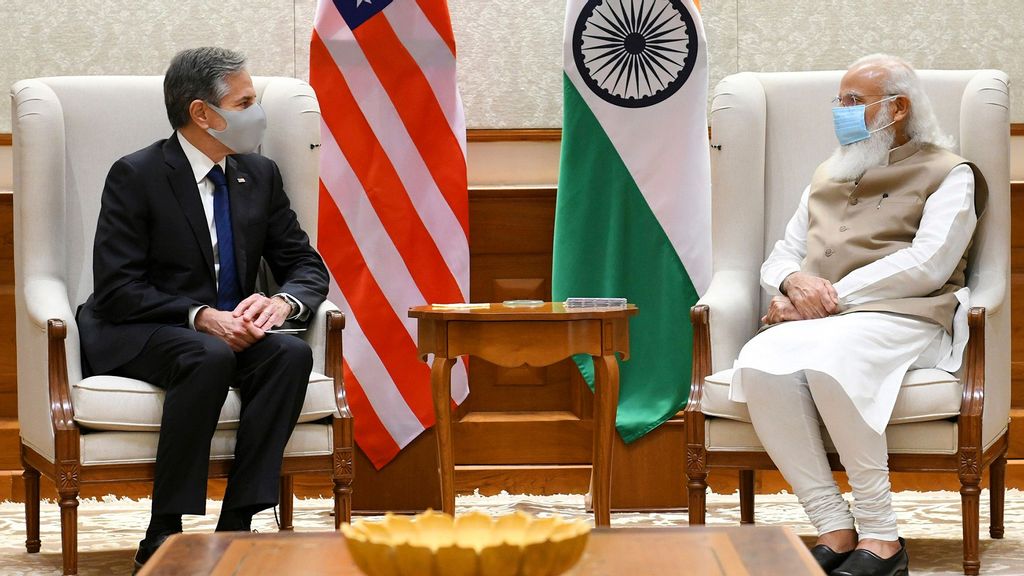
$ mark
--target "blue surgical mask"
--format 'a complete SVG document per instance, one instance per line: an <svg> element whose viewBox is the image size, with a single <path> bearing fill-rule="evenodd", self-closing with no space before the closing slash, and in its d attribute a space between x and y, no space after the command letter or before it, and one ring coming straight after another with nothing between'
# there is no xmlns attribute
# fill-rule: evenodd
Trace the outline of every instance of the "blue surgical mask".
<svg viewBox="0 0 1024 576"><path fill-rule="evenodd" d="M844 146L868 139L871 135L892 125L894 121L880 128L869 131L866 125L865 114L867 104L843 107L836 107L832 108L836 136L840 144ZM870 104L875 105L895 98L898 96L891 96Z"/></svg>
<svg viewBox="0 0 1024 576"><path fill-rule="evenodd" d="M259 104L255 103L242 110L225 110L207 102L207 105L221 115L227 124L224 130L217 131L209 127L208 132L215 138L236 153L241 154L254 152L261 143L267 123L265 112Z"/></svg>

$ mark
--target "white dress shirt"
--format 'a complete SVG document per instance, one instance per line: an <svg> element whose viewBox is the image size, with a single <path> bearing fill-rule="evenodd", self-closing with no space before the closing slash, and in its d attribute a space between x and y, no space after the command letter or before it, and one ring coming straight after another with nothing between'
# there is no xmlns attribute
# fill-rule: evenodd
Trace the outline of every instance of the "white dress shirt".
<svg viewBox="0 0 1024 576"><path fill-rule="evenodd" d="M176 132L179 142L192 170L197 186L212 244L213 252L215 277L219 284L219 274L220 266L219 247L214 212L214 198L215 184L207 177L214 165L219 165L226 175L226 158L216 163L197 148L183 136L180 132ZM274 296L280 296L297 307L298 312L287 319L300 318L304 312L304 305L290 294L280 293ZM195 318L199 311L208 306L202 305L192 307L189 312L189 326L194 329Z"/></svg>

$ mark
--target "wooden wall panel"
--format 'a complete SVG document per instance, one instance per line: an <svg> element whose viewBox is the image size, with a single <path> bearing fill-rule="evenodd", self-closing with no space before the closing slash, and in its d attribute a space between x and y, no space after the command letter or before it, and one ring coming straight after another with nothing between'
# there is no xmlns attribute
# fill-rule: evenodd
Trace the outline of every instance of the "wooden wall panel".
<svg viewBox="0 0 1024 576"><path fill-rule="evenodd" d="M474 358L469 360L470 395L458 410L453 426L456 464L475 466L569 465L590 464L592 441L591 402L586 401L582 381L572 376L576 372L570 360L545 368L503 368ZM479 188L470 190L470 240L471 272L470 300L474 302L497 302L513 299L550 300L552 248L554 228L555 189L548 188Z"/></svg>
<svg viewBox="0 0 1024 576"><path fill-rule="evenodd" d="M13 229L13 193L0 193L0 418L17 418L17 392L14 295Z"/></svg>
<svg viewBox="0 0 1024 576"><path fill-rule="evenodd" d="M1011 406L1017 409L1024 408L1024 182L1012 182L1011 187L1011 356ZM1014 435L1011 434L1011 447L1009 455L1012 458L1024 458L1024 442L1014 442ZM1023 410L1014 412L1015 420L1024 414ZM1024 433L1024 426L1016 427Z"/></svg>

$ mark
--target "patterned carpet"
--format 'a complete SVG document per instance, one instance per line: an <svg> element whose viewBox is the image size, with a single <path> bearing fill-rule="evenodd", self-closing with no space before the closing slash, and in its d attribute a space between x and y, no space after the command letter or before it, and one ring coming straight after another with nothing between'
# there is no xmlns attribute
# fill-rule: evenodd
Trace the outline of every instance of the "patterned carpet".
<svg viewBox="0 0 1024 576"><path fill-rule="evenodd" d="M894 503L901 526L901 534L907 538L913 574L944 575L960 574L962 552L959 495L952 492L903 492L895 495ZM79 508L80 575L85 576L130 574L133 554L148 521L149 501L107 499L83 501ZM0 503L0 573L7 575L57 575L61 573L59 511L54 502L42 505L42 552L31 556L24 552L25 529L22 503ZM988 537L988 494L982 492L981 537L982 574L1024 575L1024 492L1009 489L1006 501L1006 539L994 541ZM555 514L571 517L587 516L583 509L583 497L579 495L535 496L501 494L497 496L464 496L457 499L458 513L477 508L495 516L520 509L540 516ZM787 525L808 540L813 531L792 494L757 496L756 517L757 523ZM298 531L331 530L330 502L323 500L296 501L294 523ZM613 526L686 526L686 513L613 513ZM708 501L708 524L734 525L739 523L738 496L710 495ZM206 517L185 517L186 532L212 531L220 502L210 501ZM267 511L255 517L253 527L263 533L276 530L273 512Z"/></svg>

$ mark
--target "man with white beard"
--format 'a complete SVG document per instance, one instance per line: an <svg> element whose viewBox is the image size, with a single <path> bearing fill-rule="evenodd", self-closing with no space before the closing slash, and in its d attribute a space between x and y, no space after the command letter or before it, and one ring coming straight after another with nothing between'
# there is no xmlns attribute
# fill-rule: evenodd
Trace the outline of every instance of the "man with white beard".
<svg viewBox="0 0 1024 576"><path fill-rule="evenodd" d="M909 368L937 367L951 372L959 368L967 337L968 292L965 276L967 253L988 189L974 165L949 151L953 141L943 136L915 72L906 62L892 56L874 55L857 60L843 77L833 111L836 134L841 146L817 170L784 234L761 269L761 283L773 298L763 322L768 326L743 347L734 367L729 398L747 403L752 422L768 454L794 490L819 535L812 553L827 573L840 576L907 574L908 559L891 504L885 430L904 376ZM848 475L854 499L852 511L840 494L828 464L819 426L825 424Z"/></svg>

